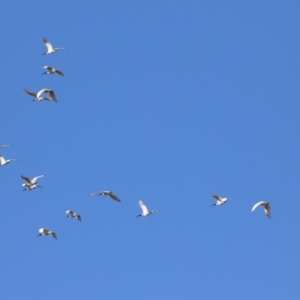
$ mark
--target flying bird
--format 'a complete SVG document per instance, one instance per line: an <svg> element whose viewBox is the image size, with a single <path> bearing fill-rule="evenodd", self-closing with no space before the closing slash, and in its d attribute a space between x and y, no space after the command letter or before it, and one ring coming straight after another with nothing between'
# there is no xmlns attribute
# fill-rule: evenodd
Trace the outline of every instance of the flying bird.
<svg viewBox="0 0 300 300"><path fill-rule="evenodd" d="M75 212L71 210L68 210L66 211L67 215L66 217L73 218L75 218L80 221L82 220L80 215L76 214Z"/></svg>
<svg viewBox="0 0 300 300"><path fill-rule="evenodd" d="M43 42L47 48L47 52L46 52L41 55L45 55L54 53L59 50L63 50L66 48L54 48L50 42L45 38L43 38Z"/></svg>
<svg viewBox="0 0 300 300"><path fill-rule="evenodd" d="M39 236L43 236L50 235L54 238L57 239L56 233L47 229L43 228L40 228L39 231L39 235L38 233L37 237Z"/></svg>
<svg viewBox="0 0 300 300"><path fill-rule="evenodd" d="M215 194L214 194L211 196L217 200L218 201L210 206L219 206L225 204L227 202L228 198L222 198L219 196Z"/></svg>
<svg viewBox="0 0 300 300"><path fill-rule="evenodd" d="M2 156L0 154L0 166L3 166L8 164L12 161L16 161L16 159L7 159L7 160Z"/></svg>
<svg viewBox="0 0 300 300"><path fill-rule="evenodd" d="M262 206L264 207L264 211L266 215L270 220L271 218L271 208L269 202L263 201L261 201L257 203L253 206L251 211L253 212L257 207L261 205Z"/></svg>
<svg viewBox="0 0 300 300"><path fill-rule="evenodd" d="M53 90L51 89L42 89L40 90L36 93L26 89L24 89L25 92L30 95L34 97L33 101L38 102L44 100L54 101L57 102L57 99L55 94ZM43 92L44 93L48 93L50 97L51 98L43 97L42 96Z"/></svg>
<svg viewBox="0 0 300 300"><path fill-rule="evenodd" d="M24 187L23 191L26 190L32 190L38 187L41 188L43 187L38 184L37 183L37 179L40 178L44 177L44 175L37 176L31 179L23 175L21 175L22 180L23 179L28 183L23 183L22 186Z"/></svg>
<svg viewBox="0 0 300 300"><path fill-rule="evenodd" d="M135 218L140 217L144 217L148 216L153 213L156 212L160 211L158 210L151 210L149 211L145 204L141 201L143 200L139 200L138 203L142 211L142 214L140 214Z"/></svg>
<svg viewBox="0 0 300 300"><path fill-rule="evenodd" d="M64 76L64 73L61 71L50 66L45 66L44 68L48 70L47 72L42 73L42 75L47 74L52 74L56 73L62 76Z"/></svg>
<svg viewBox="0 0 300 300"><path fill-rule="evenodd" d="M11 146L9 145L0 145L0 148L5 148Z"/></svg>
<svg viewBox="0 0 300 300"><path fill-rule="evenodd" d="M91 193L90 196L98 195L97 196L103 195L108 196L109 196L114 200L118 202L122 202L121 201L112 191L101 191L103 192L99 192Z"/></svg>

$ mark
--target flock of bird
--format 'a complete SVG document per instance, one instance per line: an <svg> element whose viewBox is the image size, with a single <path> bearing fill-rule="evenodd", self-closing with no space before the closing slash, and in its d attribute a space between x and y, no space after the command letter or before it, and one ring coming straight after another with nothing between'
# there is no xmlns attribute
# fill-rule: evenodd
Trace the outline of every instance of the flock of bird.
<svg viewBox="0 0 300 300"><path fill-rule="evenodd" d="M57 98L53 89L44 88L37 92L33 92L27 89L23 89L29 95L34 97L33 101L39 102L45 100L57 102ZM37 180L45 176L41 175L35 177L31 179L27 176L21 175L21 178L27 182L22 184L23 188L23 191L31 191L37 188L42 188L42 186L38 184ZM253 206L251 211L254 211L257 207L262 206L267 217L271 219L271 208L269 202L264 201L260 201ZM138 203L142 211L143 212L136 217L146 217L160 210L149 210L142 200L139 200ZM54 48L50 42L44 37L43 42L47 49L47 51L41 55L47 55L52 54L60 50L64 50L66 48ZM90 196L102 196L100 195L108 196L115 201L120 202L122 201L111 191L103 191L99 192L91 193ZM46 72L42 73L42 75L46 74L47 75L57 74L61 76L65 76L63 72L51 66L45 66ZM37 236L45 236L49 235L56 239L58 238L55 232L45 228L40 228ZM215 194L211 195L217 202L210 206L220 206L225 204L229 198L223 198ZM82 220L80 215L71 210L66 210L67 218L74 218L80 221ZM6 159L0 154L0 168L8 164L13 161L16 161L16 159ZM7 144L5 145L0 145L1 149L11 146ZM50 97L44 97L43 94L48 94Z"/></svg>

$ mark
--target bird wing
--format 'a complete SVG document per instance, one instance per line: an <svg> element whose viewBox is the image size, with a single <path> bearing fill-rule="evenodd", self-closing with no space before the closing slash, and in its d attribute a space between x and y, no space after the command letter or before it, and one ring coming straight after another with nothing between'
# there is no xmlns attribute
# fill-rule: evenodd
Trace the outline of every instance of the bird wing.
<svg viewBox="0 0 300 300"><path fill-rule="evenodd" d="M24 90L25 92L30 95L34 97L38 96L37 95L37 94L29 90L25 89Z"/></svg>
<svg viewBox="0 0 300 300"><path fill-rule="evenodd" d="M47 92L49 90L47 89L42 89L38 91L36 95L37 100L42 94Z"/></svg>
<svg viewBox="0 0 300 300"><path fill-rule="evenodd" d="M253 206L251 211L253 211L259 206L264 204L266 202L263 201L261 201L257 203Z"/></svg>
<svg viewBox="0 0 300 300"><path fill-rule="evenodd" d="M90 196L98 195L98 196L102 194L102 192L93 192L95 193L91 193Z"/></svg>
<svg viewBox="0 0 300 300"><path fill-rule="evenodd" d="M112 199L116 201L121 202L119 198L112 192L110 192L109 195Z"/></svg>
<svg viewBox="0 0 300 300"><path fill-rule="evenodd" d="M32 184L35 184L38 178L44 177L44 175L42 175L34 177L31 181Z"/></svg>
<svg viewBox="0 0 300 300"><path fill-rule="evenodd" d="M23 175L21 175L21 178L25 180L31 185L32 183L32 181L30 180L31 179Z"/></svg>
<svg viewBox="0 0 300 300"><path fill-rule="evenodd" d="M5 164L6 160L5 161L4 157L0 156L0 161L1 165Z"/></svg>
<svg viewBox="0 0 300 300"><path fill-rule="evenodd" d="M45 38L43 38L43 42L47 48L48 50L48 52L50 52L54 51L54 49L50 42Z"/></svg>
<svg viewBox="0 0 300 300"><path fill-rule="evenodd" d="M269 219L271 219L271 208L269 204L266 204L264 207L265 214L266 214Z"/></svg>
<svg viewBox="0 0 300 300"><path fill-rule="evenodd" d="M217 201L221 201L221 197L215 194L214 194L211 196L217 200Z"/></svg>
<svg viewBox="0 0 300 300"><path fill-rule="evenodd" d="M63 76L64 76L64 73L62 71L58 70L55 71L55 72L60 75Z"/></svg>
<svg viewBox="0 0 300 300"><path fill-rule="evenodd" d="M48 90L44 92L49 93L50 97L56 102L57 102L57 99L55 94L53 90Z"/></svg>
<svg viewBox="0 0 300 300"><path fill-rule="evenodd" d="M76 215L76 217L79 221L83 221L82 220L80 215Z"/></svg>
<svg viewBox="0 0 300 300"><path fill-rule="evenodd" d="M48 233L54 238L57 239L56 233L52 231Z"/></svg>
<svg viewBox="0 0 300 300"><path fill-rule="evenodd" d="M141 208L144 215L147 215L149 212L146 206L142 201L143 200L139 200L139 203L138 201L140 208Z"/></svg>

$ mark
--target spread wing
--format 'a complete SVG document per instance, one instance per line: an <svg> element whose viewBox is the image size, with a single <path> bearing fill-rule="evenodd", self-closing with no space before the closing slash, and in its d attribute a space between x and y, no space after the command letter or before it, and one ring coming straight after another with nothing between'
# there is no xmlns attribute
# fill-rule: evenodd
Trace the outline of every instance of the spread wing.
<svg viewBox="0 0 300 300"><path fill-rule="evenodd" d="M251 211L253 211L259 206L264 204L266 202L263 201L261 201L257 203L253 206Z"/></svg>
<svg viewBox="0 0 300 300"><path fill-rule="evenodd" d="M34 177L31 181L32 184L35 184L38 178L44 177L44 175L42 175Z"/></svg>
<svg viewBox="0 0 300 300"><path fill-rule="evenodd" d="M5 164L6 160L5 161L4 157L0 156L0 161L1 165Z"/></svg>
<svg viewBox="0 0 300 300"><path fill-rule="evenodd" d="M269 219L271 219L271 208L269 204L266 204L264 207L265 214L266 214Z"/></svg>
<svg viewBox="0 0 300 300"><path fill-rule="evenodd" d="M95 195L99 196L103 193L101 192L94 192L96 193L91 193L90 196L94 196Z"/></svg>
<svg viewBox="0 0 300 300"><path fill-rule="evenodd" d="M215 194L214 194L211 196L217 200L217 201L221 201L221 197Z"/></svg>
<svg viewBox="0 0 300 300"><path fill-rule="evenodd" d="M64 73L62 71L58 70L55 71L55 72L60 75L63 76L64 76Z"/></svg>
<svg viewBox="0 0 300 300"><path fill-rule="evenodd" d="M56 233L54 232L49 232L49 233L53 238L57 239Z"/></svg>
<svg viewBox="0 0 300 300"><path fill-rule="evenodd" d="M21 175L21 178L25 180L31 185L32 183L30 179L30 178L27 177L23 175Z"/></svg>
<svg viewBox="0 0 300 300"><path fill-rule="evenodd" d="M45 38L43 38L43 42L47 48L48 50L48 52L50 52L54 51L53 47L49 41Z"/></svg>
<svg viewBox="0 0 300 300"><path fill-rule="evenodd" d="M110 192L109 195L112 199L116 201L121 202L119 198L112 192Z"/></svg>
<svg viewBox="0 0 300 300"><path fill-rule="evenodd" d="M29 90L25 89L24 90L25 92L30 95L34 97L38 96L37 95L37 94Z"/></svg>
<svg viewBox="0 0 300 300"><path fill-rule="evenodd" d="M139 200L139 203L138 201L140 208L141 208L144 215L147 215L149 212L146 206L142 201L143 200Z"/></svg>

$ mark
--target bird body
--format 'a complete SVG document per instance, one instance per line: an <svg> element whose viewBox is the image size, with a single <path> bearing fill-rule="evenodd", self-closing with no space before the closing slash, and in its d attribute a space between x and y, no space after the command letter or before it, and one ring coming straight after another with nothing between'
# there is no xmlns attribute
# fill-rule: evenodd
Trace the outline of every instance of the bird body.
<svg viewBox="0 0 300 300"><path fill-rule="evenodd" d="M66 48L54 48L50 42L45 38L43 38L43 42L47 49L47 52L43 53L43 55L53 54L54 53L58 51L59 50L63 50Z"/></svg>
<svg viewBox="0 0 300 300"><path fill-rule="evenodd" d="M66 211L67 215L66 217L73 218L75 218L80 221L82 220L80 215L76 214L75 212L71 210L68 210Z"/></svg>
<svg viewBox="0 0 300 300"><path fill-rule="evenodd" d="M54 238L57 239L56 233L45 228L40 228L39 231L39 235L38 233L37 237L39 236L43 236L50 235Z"/></svg>
<svg viewBox="0 0 300 300"><path fill-rule="evenodd" d="M266 215L270 220L271 218L271 207L269 203L270 202L263 201L261 201L257 203L253 206L251 211L253 212L258 206L262 206L264 207L264 211Z"/></svg>
<svg viewBox="0 0 300 300"><path fill-rule="evenodd" d="M57 102L57 99L55 94L53 90L51 89L42 89L40 90L36 93L31 91L27 89L24 89L25 92L30 95L34 97L33 101L38 102L43 101L41 100L46 100L53 101ZM51 98L43 97L42 96L43 92L44 93L48 93L50 97Z"/></svg>
<svg viewBox="0 0 300 300"><path fill-rule="evenodd" d="M228 198L222 198L219 196L215 194L214 194L211 196L217 200L218 201L210 206L219 206L225 204L227 202Z"/></svg>
<svg viewBox="0 0 300 300"><path fill-rule="evenodd" d="M8 164L12 161L16 161L16 159L7 159L7 161L4 157L0 155L0 166L4 166Z"/></svg>
<svg viewBox="0 0 300 300"><path fill-rule="evenodd" d="M63 72L50 66L45 66L44 68L48 70L47 72L42 73L42 75L47 74L52 74L56 73L62 76L64 76Z"/></svg>
<svg viewBox="0 0 300 300"><path fill-rule="evenodd" d="M99 192L91 193L90 196L98 195L97 196L103 195L108 196L109 196L114 200L118 202L122 202L121 201L112 191L101 191L103 192Z"/></svg>
<svg viewBox="0 0 300 300"><path fill-rule="evenodd" d="M158 210L148 210L148 209L144 203L143 204L142 200L139 200L138 203L142 211L142 214L141 214L136 217L144 217L148 216L153 213L156 212L158 212Z"/></svg>

